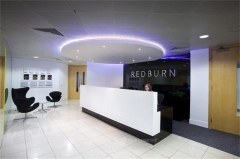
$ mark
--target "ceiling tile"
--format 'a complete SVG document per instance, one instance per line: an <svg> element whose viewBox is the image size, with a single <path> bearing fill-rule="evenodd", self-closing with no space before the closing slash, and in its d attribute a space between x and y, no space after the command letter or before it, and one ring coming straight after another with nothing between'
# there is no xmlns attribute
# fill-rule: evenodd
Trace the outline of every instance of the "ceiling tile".
<svg viewBox="0 0 240 159"><path fill-rule="evenodd" d="M21 25L14 21L2 15L1 16L1 28L5 28L5 29L9 27L14 27L18 28L19 27L23 27Z"/></svg>
<svg viewBox="0 0 240 159"><path fill-rule="evenodd" d="M149 14L143 14L131 13L133 14L127 13L116 13L114 14L115 22L115 26L116 28L121 27L136 28L140 28L144 27L144 25L146 22L148 15Z"/></svg>
<svg viewBox="0 0 240 159"><path fill-rule="evenodd" d="M178 15L162 14L153 14L149 17L151 18L147 21L146 28L157 28L161 30L171 30L177 26L181 21L187 17L186 15Z"/></svg>
<svg viewBox="0 0 240 159"><path fill-rule="evenodd" d="M98 1L76 1L68 0L68 2L73 10L77 12L107 12L111 11L111 2L110 0Z"/></svg>
<svg viewBox="0 0 240 159"><path fill-rule="evenodd" d="M94 35L92 36L101 35L105 35L103 36L110 35L115 35L115 30L111 28L85 28L89 36L90 35Z"/></svg>
<svg viewBox="0 0 240 159"><path fill-rule="evenodd" d="M75 14L71 12L38 12L40 16L41 16L55 27L61 27L76 28L83 27L82 25Z"/></svg>
<svg viewBox="0 0 240 159"><path fill-rule="evenodd" d="M150 13L152 6L154 2L152 1L143 1L139 0L141 1L113 1L113 11L116 12L131 12L146 13Z"/></svg>
<svg viewBox="0 0 240 159"><path fill-rule="evenodd" d="M212 30L223 31L221 32L232 31L236 31L235 29L239 27L240 27L240 17L238 16L220 16L222 17L218 19L211 27Z"/></svg>
<svg viewBox="0 0 240 159"><path fill-rule="evenodd" d="M42 28L48 28L53 26L50 24L41 17L35 13L33 12L4 12L3 15L10 19L11 19L24 26L28 28L37 28L35 27Z"/></svg>
<svg viewBox="0 0 240 159"><path fill-rule="evenodd" d="M149 29L144 29L144 30L142 34L143 37L149 39L162 39L171 31L160 30L157 28L147 28Z"/></svg>
<svg viewBox="0 0 240 159"><path fill-rule="evenodd" d="M61 12L72 11L72 10L69 6L67 2L55 1L23 1L25 4L29 6L32 10L44 12Z"/></svg>
<svg viewBox="0 0 240 159"><path fill-rule="evenodd" d="M191 32L200 31L206 31L210 30L210 26L214 25L215 22L219 19L220 19L220 16L210 16L194 15L190 15L190 16L181 22L174 30L185 31L193 31Z"/></svg>
<svg viewBox="0 0 240 159"><path fill-rule="evenodd" d="M0 2L1 4L1 12L7 12L5 11L9 12L13 12L28 11L32 11L27 7L29 6L27 6L23 3L19 1L2 1Z"/></svg>
<svg viewBox="0 0 240 159"><path fill-rule="evenodd" d="M239 2L237 1L206 1L202 3L197 9L192 12L192 14L205 15L226 15L232 12L233 10L238 9L239 5Z"/></svg>
<svg viewBox="0 0 240 159"><path fill-rule="evenodd" d="M112 15L109 13L79 13L78 11L77 15L82 23L84 24L84 27L113 27L114 22L113 21Z"/></svg>
<svg viewBox="0 0 240 159"><path fill-rule="evenodd" d="M87 34L86 30L82 28L57 28L58 31L62 33L65 37L71 38L75 38L80 37L88 35Z"/></svg>
<svg viewBox="0 0 240 159"><path fill-rule="evenodd" d="M153 13L160 13L177 14L187 14L189 13L199 6L201 3L197 1L158 1L154 3Z"/></svg>
<svg viewBox="0 0 240 159"><path fill-rule="evenodd" d="M127 28L118 28L116 29L115 30L115 34L118 35L129 36L140 37L145 38L141 36L142 34L142 29Z"/></svg>

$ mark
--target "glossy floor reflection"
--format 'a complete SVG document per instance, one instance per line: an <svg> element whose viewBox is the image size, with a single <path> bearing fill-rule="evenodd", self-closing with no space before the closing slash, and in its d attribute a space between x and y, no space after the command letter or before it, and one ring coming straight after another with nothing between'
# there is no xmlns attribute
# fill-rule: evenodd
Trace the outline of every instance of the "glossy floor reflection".
<svg viewBox="0 0 240 159"><path fill-rule="evenodd" d="M14 118L19 118L24 115L13 110L10 116L10 120L8 123L6 133L0 137L1 141L1 158L15 158L19 159L23 158L36 159L41 159L45 158L52 159L59 158L63 159L68 158L74 159L91 158L135 158L148 159L152 158L165 159L169 158L173 159L186 158L204 158L208 159L217 158L238 159L240 158L216 149L179 136L173 134L163 140L156 145L152 145L138 139L133 136L126 133L82 112L78 101L73 100L58 103L63 106L51 110L46 113L40 113L36 111L32 113L29 113L29 116L33 115L38 117L35 119L28 119L24 122L20 120L13 121Z"/></svg>

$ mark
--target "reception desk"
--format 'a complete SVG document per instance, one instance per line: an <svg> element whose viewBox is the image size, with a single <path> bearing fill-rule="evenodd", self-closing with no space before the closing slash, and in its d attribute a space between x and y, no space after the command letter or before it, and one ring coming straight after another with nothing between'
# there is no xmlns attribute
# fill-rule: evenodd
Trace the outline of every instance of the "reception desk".
<svg viewBox="0 0 240 159"><path fill-rule="evenodd" d="M100 87L81 85L80 88L80 106L82 107L82 111L89 114L122 130L133 135L150 143L154 144L170 134L172 132L161 131L161 111L158 111L157 100L158 95L157 92L150 92L133 90L129 90L114 88Z"/></svg>

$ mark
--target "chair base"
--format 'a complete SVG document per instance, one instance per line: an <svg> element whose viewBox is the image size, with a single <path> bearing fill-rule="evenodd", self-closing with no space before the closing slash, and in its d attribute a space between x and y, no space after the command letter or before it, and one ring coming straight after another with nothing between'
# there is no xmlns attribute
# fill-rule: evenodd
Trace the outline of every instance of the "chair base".
<svg viewBox="0 0 240 159"><path fill-rule="evenodd" d="M51 106L48 106L48 108L56 108L62 106L60 105L55 105Z"/></svg>
<svg viewBox="0 0 240 159"><path fill-rule="evenodd" d="M23 118L13 119L15 120L19 120L24 119L23 122L27 119L34 118L38 118L36 117L27 117L26 113L25 112L25 117Z"/></svg>

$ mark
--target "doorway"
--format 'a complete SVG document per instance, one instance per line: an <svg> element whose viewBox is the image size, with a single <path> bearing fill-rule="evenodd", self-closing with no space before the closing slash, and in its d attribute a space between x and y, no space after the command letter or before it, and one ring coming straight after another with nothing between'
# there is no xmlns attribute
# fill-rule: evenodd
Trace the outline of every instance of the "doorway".
<svg viewBox="0 0 240 159"><path fill-rule="evenodd" d="M87 69L86 65L69 65L68 68L68 99L79 99L80 97L80 85L86 85L86 76L87 74L86 69Z"/></svg>

